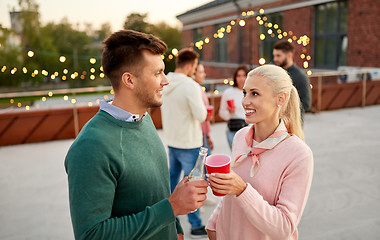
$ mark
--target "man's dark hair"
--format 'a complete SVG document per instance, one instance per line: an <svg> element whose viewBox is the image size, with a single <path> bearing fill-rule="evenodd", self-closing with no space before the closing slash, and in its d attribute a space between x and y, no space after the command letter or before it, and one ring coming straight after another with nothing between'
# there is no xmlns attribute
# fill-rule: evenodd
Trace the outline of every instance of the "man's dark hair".
<svg viewBox="0 0 380 240"><path fill-rule="evenodd" d="M294 52L294 48L293 44L287 41L279 41L274 44L273 49L280 50L281 50L286 53L291 52L293 53Z"/></svg>
<svg viewBox="0 0 380 240"><path fill-rule="evenodd" d="M243 70L245 72L246 76L250 70L249 69L246 65L240 65L239 67L235 69L233 77L233 83L234 81L233 87L238 87L236 77L237 79L237 75L240 70Z"/></svg>
<svg viewBox="0 0 380 240"><path fill-rule="evenodd" d="M193 49L189 48L185 48L180 50L178 55L176 59L176 63L177 67L182 67L189 63L193 64L196 59L199 59L199 54L194 51Z"/></svg>
<svg viewBox="0 0 380 240"><path fill-rule="evenodd" d="M143 51L145 50L149 51L153 54L162 55L166 52L167 46L163 41L152 35L130 30L121 30L112 34L101 43L103 43L102 60L102 66L105 74L110 80L112 87L116 90L119 88L121 76L127 71L133 74L138 74L139 70L138 68L142 65L143 57Z"/></svg>

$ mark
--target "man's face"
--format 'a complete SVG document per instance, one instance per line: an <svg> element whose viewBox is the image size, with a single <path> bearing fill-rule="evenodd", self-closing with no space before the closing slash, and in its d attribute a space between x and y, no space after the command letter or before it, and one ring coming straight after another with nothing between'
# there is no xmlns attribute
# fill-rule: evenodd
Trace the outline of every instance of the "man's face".
<svg viewBox="0 0 380 240"><path fill-rule="evenodd" d="M169 83L164 73L165 66L163 61L161 55L153 54L148 51L143 51L144 61L140 64L144 67L141 67L136 80L136 84L135 93L140 103L142 108L160 107L162 104L162 93L163 87Z"/></svg>
<svg viewBox="0 0 380 240"><path fill-rule="evenodd" d="M288 65L288 53L285 53L284 51L277 49L273 49L273 53L274 61L276 65L281 67L283 68Z"/></svg>

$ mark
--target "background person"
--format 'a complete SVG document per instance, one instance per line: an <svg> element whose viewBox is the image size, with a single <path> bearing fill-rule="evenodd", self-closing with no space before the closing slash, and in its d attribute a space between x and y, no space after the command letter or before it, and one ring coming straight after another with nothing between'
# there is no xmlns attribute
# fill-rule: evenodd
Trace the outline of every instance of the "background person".
<svg viewBox="0 0 380 240"><path fill-rule="evenodd" d="M170 182L171 188L173 191L179 180L182 170L184 171L184 175L188 176L195 164L199 153L200 147L203 145L201 123L206 120L207 114L206 108L203 102L199 85L191 77L194 75L198 62L199 55L193 50L188 47L179 51L176 61L176 68L174 72L170 72L167 76L170 84L163 90L163 104L161 108L164 142L168 145L170 173ZM191 225L191 235L196 237L207 235L198 210L188 214L188 219Z"/></svg>
<svg viewBox="0 0 380 240"><path fill-rule="evenodd" d="M212 189L222 194L227 194L222 200L211 216L207 225L207 231L211 240L218 239L298 239L297 225L299 224L309 193L313 171L313 156L311 150L303 141L303 131L301 125L299 95L286 71L279 67L272 65L264 65L253 70L249 73L243 89L244 93L242 104L246 113L246 122L254 124L250 127L245 127L236 134L231 156L232 163L232 169L230 173L224 174L217 173L209 176L209 182Z"/></svg>
<svg viewBox="0 0 380 240"><path fill-rule="evenodd" d="M163 87L169 83L164 74L164 65L161 56L166 50L166 44L154 36L129 30L124 30L111 34L103 43L102 64L105 74L110 80L115 93L113 103L102 101L100 105L100 110L84 127L68 151L65 161L65 166L68 177L70 210L75 239L183 239L183 231L176 216L188 213L202 206L202 202L206 199L207 187L207 181L186 182L186 178L182 180L170 196L169 174L165 149L159 137L147 110L152 107L158 107L163 103L161 98Z"/></svg>
<svg viewBox="0 0 380 240"><path fill-rule="evenodd" d="M231 150L234 136L235 136L236 132L247 125L245 121L245 113L243 108L241 105L241 101L243 97L242 89L249 70L245 65L243 65L234 70L233 81L234 83L232 88L229 88L223 92L221 99L219 111L219 115L223 120L228 121L227 126L228 128L226 133L228 142ZM233 100L234 104L233 108L230 107L226 101Z"/></svg>
<svg viewBox="0 0 380 240"><path fill-rule="evenodd" d="M212 140L210 136L211 126L210 120L212 120L212 115L210 116L208 115L207 119L201 123L201 125L203 136L203 147L206 147L208 150L208 155L212 154L211 153L211 150L213 150L213 144ZM204 82L206 75L205 71L204 66L203 64L198 64L194 76L194 81L198 83L200 85ZM210 106L210 104L207 96L205 91L202 90L202 87L201 89L202 99L206 107L206 108Z"/></svg>
<svg viewBox="0 0 380 240"><path fill-rule="evenodd" d="M293 44L286 41L280 41L275 43L273 47L273 55L275 64L285 69L289 74L292 80L293 84L296 88L298 92L300 99L302 108L301 109L301 118L303 122L303 116L304 112L310 111L311 105L311 96L310 81L308 77L304 71L295 64L293 60L294 56L294 48Z"/></svg>

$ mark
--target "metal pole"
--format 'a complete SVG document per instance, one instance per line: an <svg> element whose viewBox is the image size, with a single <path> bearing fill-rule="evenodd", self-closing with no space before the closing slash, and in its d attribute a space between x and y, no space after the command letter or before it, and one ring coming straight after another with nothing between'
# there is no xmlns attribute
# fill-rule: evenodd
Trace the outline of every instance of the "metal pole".
<svg viewBox="0 0 380 240"><path fill-rule="evenodd" d="M73 115L74 125L75 137L77 137L79 133L79 123L78 112L76 104L76 101L74 101L73 106ZM75 100L76 95L74 92L72 95Z"/></svg>
<svg viewBox="0 0 380 240"><path fill-rule="evenodd" d="M318 97L317 102L318 111L321 111L322 99L322 76L318 76L318 95L317 93Z"/></svg>
<svg viewBox="0 0 380 240"><path fill-rule="evenodd" d="M363 108L366 104L366 87L367 73L363 73L362 88L362 106Z"/></svg>

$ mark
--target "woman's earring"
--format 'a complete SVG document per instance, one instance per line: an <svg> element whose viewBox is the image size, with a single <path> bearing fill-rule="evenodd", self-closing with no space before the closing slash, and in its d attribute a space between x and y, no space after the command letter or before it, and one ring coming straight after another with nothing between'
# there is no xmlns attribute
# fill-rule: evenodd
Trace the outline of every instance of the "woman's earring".
<svg viewBox="0 0 380 240"><path fill-rule="evenodd" d="M279 104L276 106L280 107L282 105Z"/></svg>

